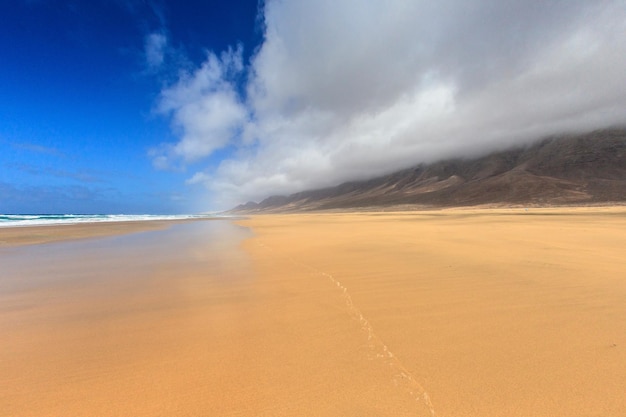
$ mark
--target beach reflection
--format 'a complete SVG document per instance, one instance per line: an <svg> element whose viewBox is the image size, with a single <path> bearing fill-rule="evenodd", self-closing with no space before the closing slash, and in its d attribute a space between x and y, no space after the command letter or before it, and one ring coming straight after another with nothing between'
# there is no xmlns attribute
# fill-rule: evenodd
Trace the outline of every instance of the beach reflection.
<svg viewBox="0 0 626 417"><path fill-rule="evenodd" d="M0 414L26 416L65 415L168 415L167 410L189 410L196 406L191 400L188 407L176 403L192 393L207 390L206 379L223 369L225 362L237 360L245 364L245 357L228 344L242 341L251 330L250 318L255 308L254 277L247 257L239 245L251 232L228 221L215 220L177 224L166 230L145 232L98 239L9 248L0 250L0 332L3 340L0 346Z"/></svg>
<svg viewBox="0 0 626 417"><path fill-rule="evenodd" d="M248 261L245 252L239 250L240 241L252 235L247 229L227 221L214 220L177 224L168 229L93 239L25 246L0 248L0 262L2 266L0 273L0 294L18 290L39 289L43 286L57 287L78 284L83 287L123 282L130 285L161 269L184 269L202 268L204 276L208 279L231 283L233 279L243 279L247 274ZM172 280L181 274L176 273Z"/></svg>

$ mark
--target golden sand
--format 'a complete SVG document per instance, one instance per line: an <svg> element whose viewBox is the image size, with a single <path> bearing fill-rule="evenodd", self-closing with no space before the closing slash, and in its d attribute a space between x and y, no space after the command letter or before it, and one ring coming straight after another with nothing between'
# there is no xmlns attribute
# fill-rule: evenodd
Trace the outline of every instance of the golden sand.
<svg viewBox="0 0 626 417"><path fill-rule="evenodd" d="M347 397L346 408L333 415L427 415L426 404L417 397L415 407L401 401L427 392L437 416L626 416L626 211L622 209L585 208L581 209L454 210L434 212L389 214L260 216L244 223L258 236L246 244L262 277L271 282L284 281L286 299L293 300L283 313L286 318L311 313L307 320L289 320L302 334L303 344L324 318L312 311L340 312L359 334L352 334L362 346L358 349L353 340L342 340L346 355L336 374L344 377L334 388L355 384L363 389L362 396ZM354 318L355 310L367 320L366 325ZM373 344L366 340L373 332L377 338ZM383 345L394 355L388 359ZM344 287L349 298L341 297ZM351 353L354 362L346 362Z"/></svg>
<svg viewBox="0 0 626 417"><path fill-rule="evenodd" d="M0 274L0 416L429 416L617 416L626 416L626 320L626 213L625 209L459 210L416 213L319 214L259 216L240 222L255 234L247 240L249 233L226 222L196 222L165 230L97 240L0 249L0 262L10 260Z"/></svg>
<svg viewBox="0 0 626 417"><path fill-rule="evenodd" d="M7 246L15 246L37 244L108 236L131 233L150 230L160 230L179 222L196 221L194 220L162 221L136 221L91 223L50 225L40 226L16 227L0 227L0 247Z"/></svg>
<svg viewBox="0 0 626 417"><path fill-rule="evenodd" d="M236 408L241 391L248 383L244 365L252 360L250 347L242 344L248 330L255 332L252 312L255 305L248 290L250 278L245 255L237 249L238 243L247 233L226 222L207 221L181 224L169 230L66 243L4 248L0 250L0 335L0 416L156 416L213 415L211 410L224 411L217 406ZM235 373L233 364L240 364L243 372Z"/></svg>

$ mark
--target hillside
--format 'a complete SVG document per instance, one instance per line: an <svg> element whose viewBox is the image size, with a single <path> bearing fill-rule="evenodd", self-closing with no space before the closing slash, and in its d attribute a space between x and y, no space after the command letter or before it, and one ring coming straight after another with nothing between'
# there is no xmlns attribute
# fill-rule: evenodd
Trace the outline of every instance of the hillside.
<svg viewBox="0 0 626 417"><path fill-rule="evenodd" d="M471 159L456 158L429 164L423 164L388 175L368 180L348 182L334 187L296 193L288 196L272 196L258 203L250 202L234 208L231 212L240 213L278 212L373 208L412 208L470 206L490 204L497 205L560 205L626 202L626 129L611 129L591 132L586 134L550 137L526 146L490 154L482 157Z"/></svg>

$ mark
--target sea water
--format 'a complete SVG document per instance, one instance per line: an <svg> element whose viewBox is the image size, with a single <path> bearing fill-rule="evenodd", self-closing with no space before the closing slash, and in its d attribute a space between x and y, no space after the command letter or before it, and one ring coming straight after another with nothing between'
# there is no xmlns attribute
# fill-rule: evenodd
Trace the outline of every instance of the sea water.
<svg viewBox="0 0 626 417"><path fill-rule="evenodd" d="M44 225L67 224L107 222L140 221L161 220L174 220L201 219L216 218L217 214L193 214L171 215L150 215L146 214L138 215L110 214L91 214L87 215L83 214L79 215L73 214L0 214L0 227L27 226L39 226Z"/></svg>

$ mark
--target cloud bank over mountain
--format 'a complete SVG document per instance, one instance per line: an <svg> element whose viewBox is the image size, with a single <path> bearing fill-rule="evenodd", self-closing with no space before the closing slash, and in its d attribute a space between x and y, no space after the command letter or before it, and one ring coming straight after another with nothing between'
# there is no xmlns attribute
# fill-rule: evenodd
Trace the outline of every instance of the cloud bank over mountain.
<svg viewBox="0 0 626 417"><path fill-rule="evenodd" d="M189 183L205 183L214 207L224 208L245 201L384 174L416 163L462 155L472 156L552 133L579 131L623 123L626 112L626 2L622 0L589 1L444 0L436 2L408 0L291 1L268 0L260 12L264 22L264 40L248 63L244 62L242 46L234 46L226 51L208 51L206 61L194 71L182 72L180 78L161 92L157 111L170 117L178 141L150 151L155 165L160 168L187 166L190 171ZM159 48L167 39L151 38L148 58L155 65L162 61Z"/></svg>

